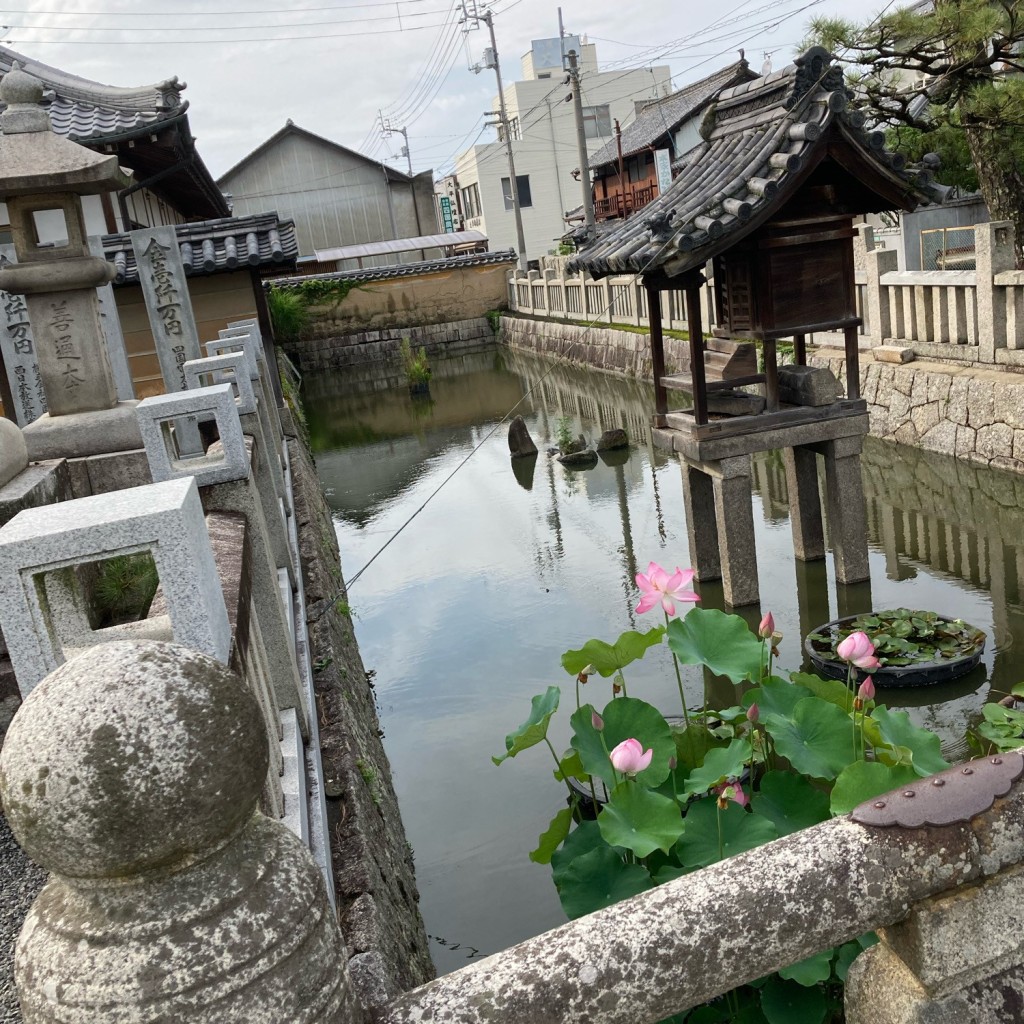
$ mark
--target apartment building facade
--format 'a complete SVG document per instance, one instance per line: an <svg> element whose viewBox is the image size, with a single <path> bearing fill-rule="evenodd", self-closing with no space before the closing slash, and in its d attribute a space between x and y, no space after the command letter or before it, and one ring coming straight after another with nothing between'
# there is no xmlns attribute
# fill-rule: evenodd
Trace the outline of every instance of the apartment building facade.
<svg viewBox="0 0 1024 1024"><path fill-rule="evenodd" d="M555 250L566 229L565 214L582 204L574 104L566 100L570 93L561 57L574 49L579 56L582 101L588 154L595 154L614 138L614 123L633 120L636 109L671 92L669 66L599 71L596 46L569 34L562 38L536 40L522 59L522 79L504 87L528 259L535 259ZM500 128L498 141L473 146L456 158L455 179L458 211L463 228L479 230L488 236L491 250L517 247L511 184L505 145ZM499 109L496 95L491 109Z"/></svg>

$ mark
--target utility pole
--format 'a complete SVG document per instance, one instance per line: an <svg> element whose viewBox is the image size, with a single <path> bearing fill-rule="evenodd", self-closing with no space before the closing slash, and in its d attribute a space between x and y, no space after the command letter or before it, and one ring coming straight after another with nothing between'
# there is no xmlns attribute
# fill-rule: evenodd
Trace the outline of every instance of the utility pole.
<svg viewBox="0 0 1024 1024"><path fill-rule="evenodd" d="M504 96L502 79L493 23L492 11L488 10L482 15L478 14L475 1L473 3L473 13L469 14L464 0L463 5L463 21L471 20L478 24L481 19L486 23L490 36L490 51L485 55L486 67L493 67L496 75L499 105L498 115L505 142L510 176L510 190L517 235L517 240L520 270L525 273L527 269L526 245L521 213L511 134ZM473 69L477 74L481 69L481 65L474 65Z"/></svg>
<svg viewBox="0 0 1024 1024"><path fill-rule="evenodd" d="M596 233L596 223L593 200L593 196L583 114L579 71L576 50L570 50L568 55L569 69L569 80L573 87L568 99L573 101L576 124L580 171L586 226L587 240L592 240Z"/></svg>
<svg viewBox="0 0 1024 1024"><path fill-rule="evenodd" d="M622 197L622 217L627 216L628 212L626 205L626 191L624 179L624 172L621 129L619 120L615 118L614 127L617 144L619 185Z"/></svg>
<svg viewBox="0 0 1024 1024"><path fill-rule="evenodd" d="M385 121L381 114L381 131L387 134L401 134L404 139L404 145L402 153L407 159L409 176L413 177L413 167L411 159L411 152L409 146L408 132L406 127L397 128L392 126L390 120Z"/></svg>

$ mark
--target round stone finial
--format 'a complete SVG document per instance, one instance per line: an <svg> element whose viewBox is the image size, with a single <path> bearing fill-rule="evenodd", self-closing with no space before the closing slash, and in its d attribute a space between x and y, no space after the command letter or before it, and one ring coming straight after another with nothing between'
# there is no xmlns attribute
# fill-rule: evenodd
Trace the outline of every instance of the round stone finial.
<svg viewBox="0 0 1024 1024"><path fill-rule="evenodd" d="M44 88L42 83L15 63L14 67L0 81L0 100L9 105L16 104L25 104L36 105L40 104L43 98Z"/></svg>
<svg viewBox="0 0 1024 1024"><path fill-rule="evenodd" d="M257 701L239 677L210 657L177 644L142 640L116 642L93 647L59 667L32 691L13 720L0 755L0 796L13 833L31 858L51 871L69 878L98 879L133 876L201 859L233 835L251 818L266 779L269 757L266 732Z"/></svg>

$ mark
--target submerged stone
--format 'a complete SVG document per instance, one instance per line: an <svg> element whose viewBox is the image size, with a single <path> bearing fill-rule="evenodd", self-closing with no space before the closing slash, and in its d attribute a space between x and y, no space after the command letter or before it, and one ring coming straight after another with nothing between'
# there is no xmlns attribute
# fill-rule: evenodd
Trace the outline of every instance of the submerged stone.
<svg viewBox="0 0 1024 1024"><path fill-rule="evenodd" d="M508 436L509 450L513 459L537 455L538 450L530 435L522 416L518 415L510 422Z"/></svg>

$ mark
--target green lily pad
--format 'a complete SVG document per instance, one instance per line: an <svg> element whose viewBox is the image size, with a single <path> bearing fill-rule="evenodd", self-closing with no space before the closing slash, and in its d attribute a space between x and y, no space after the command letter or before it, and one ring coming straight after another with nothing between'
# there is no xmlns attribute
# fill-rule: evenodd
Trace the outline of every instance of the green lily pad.
<svg viewBox="0 0 1024 1024"><path fill-rule="evenodd" d="M653 888L654 883L647 871L641 865L624 863L620 855L606 845L575 858L562 873L558 892L563 909L570 919L576 919Z"/></svg>
<svg viewBox="0 0 1024 1024"><path fill-rule="evenodd" d="M716 799L704 799L691 804L684 821L684 830L676 848L681 863L688 868L704 867L734 855L757 847L778 838L778 832L772 822L756 813L750 813L731 801L724 810L719 811ZM721 825L721 857L719 853L719 821Z"/></svg>
<svg viewBox="0 0 1024 1024"><path fill-rule="evenodd" d="M596 820L584 820L571 832L561 846L551 855L552 878L556 888L560 887L562 876L575 859L585 854L607 846L602 837Z"/></svg>
<svg viewBox="0 0 1024 1024"><path fill-rule="evenodd" d="M830 806L832 815L846 814L865 801L916 780L917 776L912 767L900 765L890 766L877 762L856 761L845 768L839 775L832 791Z"/></svg>
<svg viewBox="0 0 1024 1024"><path fill-rule="evenodd" d="M787 758L797 771L816 779L833 780L855 757L853 747L853 726L850 717L833 704L816 697L807 697L798 702L791 716L769 715L764 721L778 753Z"/></svg>
<svg viewBox="0 0 1024 1024"><path fill-rule="evenodd" d="M655 787L668 778L670 759L676 755L676 744L669 726L662 715L652 705L635 698L616 698L609 702L600 714L605 726L600 733L594 727L592 719L594 710L591 705L584 705L573 714L570 720L574 733L570 744L579 754L584 768L591 776L602 779L609 787L616 786L622 777L617 777L609 758L610 752L621 742L630 738L638 739L645 751L652 748L653 754L650 766L635 777L644 786Z"/></svg>
<svg viewBox="0 0 1024 1024"><path fill-rule="evenodd" d="M805 776L786 771L772 771L765 774L761 780L759 789L751 798L751 807L774 824L779 836L787 835L826 820L830 817L829 798L828 794L814 787Z"/></svg>
<svg viewBox="0 0 1024 1024"><path fill-rule="evenodd" d="M657 850L668 853L683 832L683 820L678 803L673 799L651 791L634 782L627 781L616 787L611 794L608 802L599 814L597 820L602 836L609 845L629 849L641 859Z"/></svg>
<svg viewBox="0 0 1024 1024"><path fill-rule="evenodd" d="M828 980L831 975L831 962L834 950L831 949L818 953L786 968L781 969L777 972L780 978L793 981L805 987L809 987Z"/></svg>
<svg viewBox="0 0 1024 1024"><path fill-rule="evenodd" d="M683 618L672 619L668 627L668 644L680 663L705 665L713 674L724 676L736 683L759 678L763 657L762 643L753 635L744 619L737 615L729 615L717 609L692 608Z"/></svg>
<svg viewBox="0 0 1024 1024"><path fill-rule="evenodd" d="M771 677L762 684L747 691L743 696L743 703L748 709L754 702L758 704L759 715L761 718L774 713L789 717L799 700L813 695L811 690L797 683L787 681L778 677Z"/></svg>
<svg viewBox="0 0 1024 1024"><path fill-rule="evenodd" d="M776 976L769 979L761 991L761 1009L769 1024L822 1024L827 1014L827 1003L821 987L805 987L794 981L788 981Z"/></svg>
<svg viewBox="0 0 1024 1024"><path fill-rule="evenodd" d="M877 746L879 742L908 748L912 751L914 768L919 776L925 777L943 770L950 766L941 755L939 737L928 730L914 726L907 712L889 710L881 706L874 709L865 722L865 735L872 744Z"/></svg>
<svg viewBox="0 0 1024 1024"><path fill-rule="evenodd" d="M506 736L506 753L498 757L492 757L495 766L546 739L548 727L552 716L558 708L560 693L559 687L550 686L543 695L538 695L532 698L530 716L516 731Z"/></svg>
<svg viewBox="0 0 1024 1024"><path fill-rule="evenodd" d="M560 661L567 672L575 677L589 665L603 677L610 677L636 660L642 658L648 649L661 643L665 634L665 626L657 626L645 632L629 631L622 633L614 645L595 639L588 640L581 649L566 651Z"/></svg>
<svg viewBox="0 0 1024 1024"><path fill-rule="evenodd" d="M529 857L534 863L549 864L553 854L569 835L572 819L572 808L566 807L558 812L552 820L548 828L539 838L537 849L530 852Z"/></svg>
<svg viewBox="0 0 1024 1024"><path fill-rule="evenodd" d="M750 757L750 744L746 738L736 738L727 747L714 749L707 752L703 765L690 771L685 783L685 792L689 794L703 794L726 779L737 778L743 774L744 766Z"/></svg>

